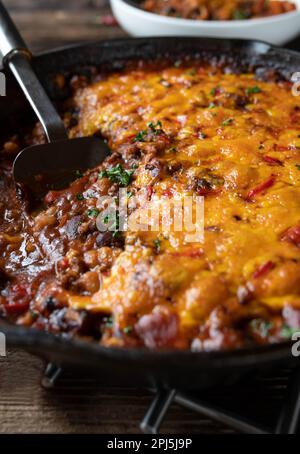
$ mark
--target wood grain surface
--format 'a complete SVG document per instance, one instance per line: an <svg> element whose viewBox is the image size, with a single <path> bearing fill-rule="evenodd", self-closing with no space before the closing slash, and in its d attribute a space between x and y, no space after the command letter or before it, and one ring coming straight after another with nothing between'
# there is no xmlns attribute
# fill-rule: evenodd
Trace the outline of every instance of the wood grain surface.
<svg viewBox="0 0 300 454"><path fill-rule="evenodd" d="M21 31L23 37L32 51L39 51L64 45L97 40L117 38L126 36L125 32L121 30L118 26L107 26L103 25L103 19L109 14L111 14L107 1L103 0L67 0L63 1L53 0L4 0L4 3L11 13L13 18Z"/></svg>
<svg viewBox="0 0 300 454"><path fill-rule="evenodd" d="M77 374L66 371L62 374L53 390L44 390L40 383L44 366L43 361L24 352L18 351L9 351L6 359L0 358L0 433L106 433L129 434L140 433L139 425L152 399L152 394L144 390L132 388L115 388L103 387L96 378L83 373ZM217 431L230 432L230 430L220 427L205 417L198 417L192 412L173 405L162 427L162 433L213 433Z"/></svg>
<svg viewBox="0 0 300 454"><path fill-rule="evenodd" d="M139 389L124 389L103 387L95 378L87 375L64 372L53 390L44 390L39 383L45 366L41 360L21 351L9 351L7 358L0 358L0 433L107 433L127 434L140 433L139 424L152 399L152 393ZM103 18L110 13L106 0L4 0L25 39L32 50L38 51L71 43L127 36L118 26L103 26ZM276 414L286 385L286 378L285 376L261 381L241 389L240 394L236 395L237 389L214 390L207 392L207 397L214 398L218 404L228 405L234 401L238 411L251 410L253 417L261 418L270 423ZM216 433L230 433L232 430L173 404L162 427L162 433L187 433L191 434ZM300 48L300 41L295 41L291 47Z"/></svg>

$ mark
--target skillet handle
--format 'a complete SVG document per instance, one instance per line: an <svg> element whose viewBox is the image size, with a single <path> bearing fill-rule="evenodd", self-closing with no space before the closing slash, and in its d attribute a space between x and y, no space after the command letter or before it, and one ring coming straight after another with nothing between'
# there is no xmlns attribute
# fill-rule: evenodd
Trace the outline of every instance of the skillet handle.
<svg viewBox="0 0 300 454"><path fill-rule="evenodd" d="M63 140L67 139L67 134L63 123L61 119L37 77L31 65L31 54L8 13L1 0L0 2L0 52L3 60L3 64L11 70L14 76L42 125L49 142Z"/></svg>

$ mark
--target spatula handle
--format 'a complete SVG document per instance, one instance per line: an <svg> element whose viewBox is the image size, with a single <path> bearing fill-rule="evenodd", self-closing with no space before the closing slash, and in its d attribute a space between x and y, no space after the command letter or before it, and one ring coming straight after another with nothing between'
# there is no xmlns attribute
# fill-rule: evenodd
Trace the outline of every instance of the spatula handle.
<svg viewBox="0 0 300 454"><path fill-rule="evenodd" d="M2 2L0 0L0 54L3 60L16 50L24 52L29 58L31 55L24 41L12 20Z"/></svg>
<svg viewBox="0 0 300 454"><path fill-rule="evenodd" d="M48 141L55 141L67 139L67 134L63 123L35 73L31 64L31 54L4 6L0 0L0 51L4 65L9 67L15 77L27 99L35 112L43 127Z"/></svg>

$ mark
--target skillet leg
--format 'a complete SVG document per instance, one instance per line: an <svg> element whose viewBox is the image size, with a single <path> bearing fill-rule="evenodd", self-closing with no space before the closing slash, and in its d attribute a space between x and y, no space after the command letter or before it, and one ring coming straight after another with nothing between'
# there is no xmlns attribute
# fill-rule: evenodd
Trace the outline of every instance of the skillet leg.
<svg viewBox="0 0 300 454"><path fill-rule="evenodd" d="M258 426L250 421L241 417L240 415L236 415L230 411L224 410L213 405L208 402L202 401L186 394L180 392L176 394L175 398L175 402L184 407L197 412L206 416L216 421L226 425L240 432L251 434L269 434L270 432L268 429Z"/></svg>
<svg viewBox="0 0 300 454"><path fill-rule="evenodd" d="M52 363L48 363L45 370L41 383L44 388L49 389L53 387L54 387L55 383L60 375L62 371L62 368Z"/></svg>
<svg viewBox="0 0 300 454"><path fill-rule="evenodd" d="M143 420L140 425L142 432L146 434L157 434L159 430L161 424L175 396L176 390L162 389L157 392L157 393L152 403Z"/></svg>

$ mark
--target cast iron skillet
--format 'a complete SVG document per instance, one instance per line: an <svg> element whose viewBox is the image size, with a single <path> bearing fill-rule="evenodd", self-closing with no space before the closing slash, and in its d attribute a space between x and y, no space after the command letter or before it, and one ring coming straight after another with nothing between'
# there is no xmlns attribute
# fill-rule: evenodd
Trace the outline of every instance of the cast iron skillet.
<svg viewBox="0 0 300 454"><path fill-rule="evenodd" d="M299 364L298 359L292 356L290 343L285 343L235 351L202 353L165 351L161 352L154 352L141 349L115 349L102 347L98 344L60 337L31 329L9 325L3 322L0 325L0 330L6 334L8 347L16 346L27 350L59 365L74 365L83 368L91 368L100 373L104 381L122 383L129 383L133 385L165 385L179 388L206 387L222 382L230 382L244 375L265 368L272 368L281 365L287 366ZM253 70L262 77L269 72L276 72L280 78L290 78L292 73L300 70L300 53L273 47L265 43L239 40L224 40L196 38L172 38L128 39L94 43L71 47L52 51L36 56L34 60L34 66L48 93L56 101L68 93L58 93L53 83L54 75L58 73L75 74L89 71L90 66L108 69L118 69L129 60L150 60L162 56L170 56L177 59L183 56L199 57L206 60L220 61L226 66L240 70ZM0 98L0 131L16 130L21 121L31 116L22 94L9 75L7 81L7 97Z"/></svg>

